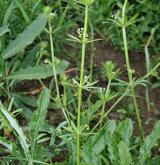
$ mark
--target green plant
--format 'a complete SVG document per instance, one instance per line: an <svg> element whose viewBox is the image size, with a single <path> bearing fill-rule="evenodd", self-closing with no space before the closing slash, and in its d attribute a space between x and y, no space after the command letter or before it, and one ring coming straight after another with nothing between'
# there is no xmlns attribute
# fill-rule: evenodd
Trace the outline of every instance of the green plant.
<svg viewBox="0 0 160 165"><path fill-rule="evenodd" d="M100 100L102 100L103 104L101 112L100 123L100 128L102 127L104 115L105 110L105 106L107 102L108 102L117 96L117 94L113 93L111 93L110 88L111 88L111 84L112 80L114 80L116 77L119 71L117 70L115 70L115 65L110 61L106 61L108 62L103 63L103 72L105 73L103 73L108 80L107 88L106 89L101 88L99 92L98 93Z"/></svg>
<svg viewBox="0 0 160 165"><path fill-rule="evenodd" d="M90 3L94 2L92 1L93 2L85 0L84 1L80 1L85 7L85 14L84 25L82 39L82 53L81 62L80 79L80 83L78 89L78 100L77 117L77 140L76 138L77 144L77 151L76 149L77 153L76 152L77 156L77 165L80 165L80 142L81 126L80 128L81 124L81 117L80 119L81 113L82 96L82 92L84 80L84 68L85 56L85 52L87 41L87 36L88 20L88 10Z"/></svg>
<svg viewBox="0 0 160 165"><path fill-rule="evenodd" d="M148 82L155 87L159 85L150 81L150 77L155 75L158 70L160 63L156 63L153 68L150 64L149 52L156 52L158 28L155 26L156 20L152 21L149 17L153 15L152 3L147 0L129 2L125 0L124 3L111 0L106 1L82 0L75 1L71 0L59 0L54 3L50 0L45 1L41 0L34 0L24 1L20 0L8 1L4 1L0 0L0 7L1 11L0 20L0 124L0 145L2 146L0 150L0 164L26 164L33 165L42 164L46 165L57 164L85 164L100 165L104 164L109 165L131 165L158 164L160 159L156 153L159 146L160 126L160 122L155 120L155 125L151 133L147 136L143 135L142 127L138 105L139 101L137 98L139 91L135 92L135 87L144 86L149 91ZM98 70L102 71L101 76L93 69L94 63L94 57L99 55L95 49L104 45L106 40L111 41L115 48L120 48L124 50L128 76L122 75L125 71L123 67L118 68L114 61L102 61L102 68L98 66ZM133 48L139 50L141 47L140 43L145 43L145 47L147 72L144 76L138 78L135 76L130 63L129 50ZM133 123L135 113L137 118L141 133L141 136L135 133L137 129ZM146 12L139 9L151 10L146 15L147 20L141 19ZM104 40L93 44L100 39L94 39L100 36ZM107 24L102 24L107 18L111 18ZM151 31L150 27L156 27L156 32L155 29ZM114 22L119 28L118 28L110 22ZM140 36L135 36L138 32ZM142 34L144 31L149 33ZM78 38L74 33L77 32ZM151 32L150 37L147 36Z"/></svg>
<svg viewBox="0 0 160 165"><path fill-rule="evenodd" d="M151 62L150 57L149 49L148 48L151 43L151 41L153 38L155 32L159 26L158 24L157 26L152 29L151 32L151 33L146 44L145 45L144 52L145 50L145 56L146 64L146 68L147 74L150 70L151 66L150 65L150 60ZM149 91L147 87L146 90L146 96L147 110L149 112L151 112L150 104L150 100ZM150 81L150 78L148 78L148 81Z"/></svg>
<svg viewBox="0 0 160 165"><path fill-rule="evenodd" d="M137 102L135 93L132 83L133 83L133 79L132 77L133 71L130 66L128 51L127 41L126 32L126 27L134 22L134 20L129 20L131 21L126 22L126 18L125 14L126 10L127 0L125 0L124 5L122 11L122 23L121 21L123 38L124 46L125 54L127 69L129 82L129 86L131 87L132 96L135 108L137 118L138 122L142 137L143 140L144 138L144 134L142 126L140 117L139 110Z"/></svg>
<svg viewBox="0 0 160 165"><path fill-rule="evenodd" d="M44 125L47 112L47 108L49 103L50 97L50 93L48 89L46 88L44 88L44 90L42 92L38 102L38 109L34 112L31 120L29 124L29 129L30 143L32 144L28 144L28 139L24 133L24 132L17 122L16 120L0 102L1 115L5 116L4 117L4 120L8 122L12 128L12 130L19 141L23 150L23 153L22 150L15 145L17 144L9 143L6 140L4 140L6 139L1 137L1 144L7 147L8 148L11 155L21 162L21 159L25 159L21 156L25 155L25 158L29 165L32 165L35 159L36 160L39 155L44 153L40 153L38 154L39 144L49 139L45 138L44 134L40 134L40 132L42 129L42 128ZM43 148L41 152L43 152L44 149Z"/></svg>
<svg viewBox="0 0 160 165"><path fill-rule="evenodd" d="M140 137L137 137L133 136L133 124L131 120L127 119L117 123L116 122L115 120L109 120L104 124L102 128L98 130L99 131L94 134L90 134L89 136L85 135L87 137L85 141L81 146L81 158L82 156L81 164L91 164L95 165L98 164L100 165L105 163L106 164L116 164L120 165L129 164L127 165L134 164L144 164L148 162L153 162L153 163L159 160L159 156L157 156L154 160L151 156L152 149L158 144L158 138L160 134L159 120L157 123L154 127L153 130L150 135L147 136L144 140L144 142L141 142ZM75 147L73 143L72 135L67 134L69 135L68 136L62 135L61 136L64 142L67 142L67 145L69 149L73 149ZM73 152L71 158L68 163L71 163L76 164L75 158ZM63 125L60 130L62 131ZM67 140L67 138L69 139L71 140Z"/></svg>
<svg viewBox="0 0 160 165"><path fill-rule="evenodd" d="M136 0L137 1L130 1L128 2L129 4L126 10L128 14L128 16L133 16L140 20L131 25L130 26L127 31L127 35L130 40L128 44L129 51L130 50L140 51L143 52L143 45L145 44L149 34L150 33L152 28L159 24L158 19L158 15L159 11L158 9L159 1L158 4L154 1L144 0L140 1ZM121 41L122 35L121 30L116 28L112 23L108 22L103 26L99 23L102 22L107 18L113 18L118 16L119 17L120 10L123 5L123 1L118 1L109 0L107 4L102 0L96 2L96 13L92 13L94 19L93 20L96 26L95 27L96 30L99 31L100 35L108 41L111 42L115 49L116 48L119 52L119 50L123 50L123 44ZM154 38L153 46L152 50L156 55L158 52L158 43L159 39L158 35L156 35ZM157 29L156 34L159 34ZM98 30L101 29L101 31Z"/></svg>
<svg viewBox="0 0 160 165"><path fill-rule="evenodd" d="M122 8L122 15L123 16L115 18L118 20L116 20L108 19L111 21L120 27L121 27L122 31L123 40L124 48L125 57L127 69L128 75L129 84L128 84L131 89L132 96L135 109L136 114L139 127L141 132L142 138L143 140L144 138L144 132L142 126L140 117L139 110L136 98L136 96L133 83L134 83L133 80L133 72L135 72L131 69L130 64L128 51L127 36L126 31L126 27L134 23L136 17L132 17L129 21L127 18L126 13L127 2L129 1L125 0L124 3L123 7Z"/></svg>

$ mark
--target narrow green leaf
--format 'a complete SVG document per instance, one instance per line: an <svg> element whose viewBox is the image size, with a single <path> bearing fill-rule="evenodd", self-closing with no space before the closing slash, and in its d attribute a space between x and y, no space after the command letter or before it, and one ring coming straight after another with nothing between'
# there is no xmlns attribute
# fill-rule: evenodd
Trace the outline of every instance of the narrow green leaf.
<svg viewBox="0 0 160 165"><path fill-rule="evenodd" d="M117 128L118 135L119 133L125 143L129 146L130 144L130 139L132 135L133 129L133 124L131 120L132 119L128 119L124 121L119 123L119 124Z"/></svg>
<svg viewBox="0 0 160 165"><path fill-rule="evenodd" d="M40 43L37 43L35 46L28 51L26 56L22 59L21 66L21 67L26 68L27 65L27 67L30 66L34 66L36 63L37 59L37 55L36 55L38 51L39 53L40 47Z"/></svg>
<svg viewBox="0 0 160 165"><path fill-rule="evenodd" d="M32 67L30 66L24 69L20 69L20 70L4 78L6 79L23 80L28 80L39 79L43 79L53 76L53 71L51 66L47 64L43 65L40 65ZM64 61L60 61L56 66L56 73L59 74L63 74L68 65L68 62Z"/></svg>
<svg viewBox="0 0 160 165"><path fill-rule="evenodd" d="M15 2L15 3L21 12L21 13L23 16L27 24L29 24L31 22L30 19L27 14L23 6L18 0L14 0Z"/></svg>
<svg viewBox="0 0 160 165"><path fill-rule="evenodd" d="M17 97L11 94L12 97L14 97L14 105L17 109L22 108L23 110L21 113L21 114L25 119L29 121L31 118L32 114L32 110L29 108L24 104L17 98L15 98Z"/></svg>
<svg viewBox="0 0 160 165"><path fill-rule="evenodd" d="M18 35L16 39L10 42L8 46L2 53L3 58L6 59L7 59L13 56L17 53L21 51L27 46L32 43L37 36L41 33L47 22L47 15L43 14L40 14L36 20L31 23L31 25L26 28L22 33Z"/></svg>
<svg viewBox="0 0 160 165"><path fill-rule="evenodd" d="M36 107L36 109L38 105L37 104L37 98L30 96L22 95L14 94L15 93L11 94L14 98L14 101L16 99L25 105L29 106L30 107ZM47 107L50 109L58 109L59 108L56 103L50 102L49 106ZM25 109L24 107L23 109Z"/></svg>
<svg viewBox="0 0 160 165"><path fill-rule="evenodd" d="M38 136L39 133L41 128L43 127L45 120L47 112L48 104L49 106L50 96L50 91L46 88L45 87L41 93L40 97L38 101L38 109L33 113L31 121L29 124L30 135L33 142L35 142L37 140Z"/></svg>
<svg viewBox="0 0 160 165"><path fill-rule="evenodd" d="M13 144L3 137L0 136L0 144L4 146L8 149L11 154L13 149Z"/></svg>
<svg viewBox="0 0 160 165"><path fill-rule="evenodd" d="M3 75L4 71L4 64L5 66L4 61L1 55L0 57L0 77Z"/></svg>
<svg viewBox="0 0 160 165"><path fill-rule="evenodd" d="M0 36L4 35L5 33L9 32L8 25L4 25L0 27Z"/></svg>
<svg viewBox="0 0 160 165"><path fill-rule="evenodd" d="M103 101L101 100L97 100L96 103L92 104L94 103L90 103L90 106L88 110L90 114L93 114L99 110L99 109L102 105Z"/></svg>
<svg viewBox="0 0 160 165"><path fill-rule="evenodd" d="M88 6L92 4L95 0L82 0L78 1L76 0L77 2L83 4L83 5L87 5Z"/></svg>
<svg viewBox="0 0 160 165"><path fill-rule="evenodd" d="M108 153L108 157L111 163L112 161L112 164L117 164L118 160L118 151L117 153L118 149L117 138L115 134L115 131L113 135L112 136L109 132L108 134L106 140L107 138L106 142L107 140L107 147Z"/></svg>
<svg viewBox="0 0 160 165"><path fill-rule="evenodd" d="M18 136L18 138L23 149L25 153L27 158L29 158L29 146L27 142L26 136L24 135L23 131L19 125L18 124L16 120L5 108L0 101L0 108L1 112L5 117L10 124L10 125L14 130L17 134Z"/></svg>
<svg viewBox="0 0 160 165"><path fill-rule="evenodd" d="M10 4L7 9L4 16L3 21L3 25L7 25L10 17L13 12L13 10L15 7L14 1L11 1Z"/></svg>
<svg viewBox="0 0 160 165"><path fill-rule="evenodd" d="M116 126L116 122L114 120L110 120L112 121L109 121L103 129L96 135L95 136L93 139L92 144L93 145L92 148L95 154L97 155L101 153L104 149L108 142L107 141L107 137L108 133L113 134L115 130Z"/></svg>
<svg viewBox="0 0 160 165"><path fill-rule="evenodd" d="M116 122L113 120L112 120L108 122L105 127L101 130L97 136L95 136L92 142L94 143L92 143L93 145L93 150L96 154L97 155L101 153L104 149L108 142L107 141L107 136L108 132L112 134L113 134L113 133L115 130L116 126Z"/></svg>
<svg viewBox="0 0 160 165"><path fill-rule="evenodd" d="M141 146L140 151L140 162L143 164L146 160L147 159L151 157L151 150L154 146L155 145L156 145L158 138L159 140L160 134L160 121L158 121L154 127L154 128L151 134L147 136L145 140L143 145Z"/></svg>
<svg viewBox="0 0 160 165"><path fill-rule="evenodd" d="M121 141L118 146L119 156L120 161L120 165L130 165L132 160L131 157L131 153L130 155L129 149L127 145L128 144L126 144L122 141Z"/></svg>

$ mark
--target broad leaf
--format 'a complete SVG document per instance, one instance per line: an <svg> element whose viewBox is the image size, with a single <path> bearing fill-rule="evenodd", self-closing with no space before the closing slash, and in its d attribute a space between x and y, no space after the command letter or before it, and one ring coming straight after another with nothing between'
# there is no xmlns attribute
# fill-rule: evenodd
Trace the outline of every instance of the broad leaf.
<svg viewBox="0 0 160 165"><path fill-rule="evenodd" d="M53 70L51 66L47 64L43 65L40 65L32 67L30 66L24 69L20 69L20 70L4 78L6 79L23 80L28 80L39 79L43 79L53 76ZM56 73L59 74L63 74L68 65L68 62L64 61L60 61L56 66Z"/></svg>
<svg viewBox="0 0 160 165"><path fill-rule="evenodd" d="M8 46L2 53L3 58L6 59L7 59L13 56L17 53L21 51L34 41L35 38L41 33L47 22L47 15L43 14L40 14L36 20L31 23L31 25L26 28L22 33L18 35L16 39L10 42Z"/></svg>
<svg viewBox="0 0 160 165"><path fill-rule="evenodd" d="M36 98L32 96L20 95L16 94L12 94L13 98L14 96L14 101L16 99L25 105L28 105L30 107L36 107L36 109L38 105L37 102L37 98ZM59 108L56 103L50 102L49 106L47 107L50 109L58 109ZM24 107L23 109L25 109Z"/></svg>

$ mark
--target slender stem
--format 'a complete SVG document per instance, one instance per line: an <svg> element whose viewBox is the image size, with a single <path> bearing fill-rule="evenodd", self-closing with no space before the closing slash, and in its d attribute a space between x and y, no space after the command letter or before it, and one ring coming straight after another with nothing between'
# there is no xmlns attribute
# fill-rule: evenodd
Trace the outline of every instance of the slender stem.
<svg viewBox="0 0 160 165"><path fill-rule="evenodd" d="M49 30L50 42L51 51L52 61L52 66L54 78L55 81L56 91L58 99L58 103L62 106L62 104L60 95L58 83L56 70L55 63L54 46L53 48L53 35L52 37L53 30L51 25L50 18L48 22L49 26ZM62 111L65 118L69 125L70 125L70 120L69 122L68 115L66 113L64 108L62 107Z"/></svg>
<svg viewBox="0 0 160 165"><path fill-rule="evenodd" d="M54 50L53 43L53 39L52 35L53 31L50 20L50 18L48 22L49 24L49 29L50 43L51 51L52 61L52 65L53 73L55 81L56 90L59 103L61 102L59 89L58 84L56 71L55 64L55 59Z"/></svg>
<svg viewBox="0 0 160 165"><path fill-rule="evenodd" d="M146 65L146 69L147 73L149 73L150 67L150 55L148 49L149 44L151 39L151 36L150 36L148 41L146 45L145 46L145 55ZM145 91L146 95L146 99L147 111L150 112L151 112L150 101L149 90L147 87ZM148 76L147 80L150 81L150 79Z"/></svg>
<svg viewBox="0 0 160 165"><path fill-rule="evenodd" d="M144 133L141 122L139 110L136 98L135 91L133 85L132 75L132 71L130 67L129 57L128 52L128 47L127 42L126 31L125 26L126 25L122 26L123 42L124 42L125 56L127 68L129 83L131 90L131 92L132 96L135 109L137 119L138 123L142 138L143 141L144 139Z"/></svg>
<svg viewBox="0 0 160 165"><path fill-rule="evenodd" d="M100 123L100 130L102 127L104 117L105 105L106 104L104 100L103 103L101 112Z"/></svg>
<svg viewBox="0 0 160 165"><path fill-rule="evenodd" d="M150 55L148 49L148 45L149 44L145 45L145 56L146 64L146 68L147 74L149 72L150 68Z"/></svg>
<svg viewBox="0 0 160 165"><path fill-rule="evenodd" d="M145 89L146 99L147 111L150 112L151 112L150 100L149 89L147 88Z"/></svg>
<svg viewBox="0 0 160 165"><path fill-rule="evenodd" d="M153 29L152 27L151 33L144 48L145 55L146 65L146 70L148 74L150 70L150 56L149 49L148 48L150 44L152 39L153 39L154 34L156 30L159 26L158 24L157 27L156 25ZM149 90L147 87L145 91L146 95L146 99L147 111L150 112L151 112L150 99ZM149 77L147 79L150 83L150 77Z"/></svg>
<svg viewBox="0 0 160 165"><path fill-rule="evenodd" d="M102 128L102 127L104 116L105 112L104 114L105 110L106 100L104 97L103 102L101 113L100 124L100 128ZM109 91L111 83L111 79L109 79L107 87L106 94L104 94L108 96L109 95Z"/></svg>
<svg viewBox="0 0 160 165"><path fill-rule="evenodd" d="M109 94L109 90L111 85L111 79L109 79L108 82L106 93Z"/></svg>
<svg viewBox="0 0 160 165"><path fill-rule="evenodd" d="M93 74L93 70L94 56L94 42L91 42L91 53L90 66L90 82L92 82ZM93 27L92 23L90 23L91 35L91 40L95 39L94 38L94 34Z"/></svg>
<svg viewBox="0 0 160 165"><path fill-rule="evenodd" d="M80 165L80 126L81 122L80 124L81 117L80 119L81 111L82 96L82 92L84 77L84 68L85 58L86 42L87 35L88 19L88 5L86 5L85 8L85 12L84 25L82 43L82 52L81 63L80 78L80 86L78 88L78 101L77 116L77 140L76 138L77 142L77 165Z"/></svg>
<svg viewBox="0 0 160 165"><path fill-rule="evenodd" d="M127 40L126 31L126 9L128 0L125 0L122 10L122 30L123 40L125 55L127 69L128 75L129 85L131 89L131 92L134 105L137 119L139 127L141 134L142 140L144 140L144 133L141 122L139 110L136 98L134 87L132 76L132 71L130 65L129 59L128 48Z"/></svg>

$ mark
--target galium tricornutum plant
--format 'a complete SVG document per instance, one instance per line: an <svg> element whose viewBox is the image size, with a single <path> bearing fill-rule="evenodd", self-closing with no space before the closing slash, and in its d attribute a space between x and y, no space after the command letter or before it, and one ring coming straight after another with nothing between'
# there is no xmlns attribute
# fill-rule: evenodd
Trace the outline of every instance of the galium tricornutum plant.
<svg viewBox="0 0 160 165"><path fill-rule="evenodd" d="M70 122L64 108L63 107L60 94L58 82L56 69L56 65L59 61L58 60L55 56L54 50L53 39L53 33L54 33L52 25L52 20L55 14L53 13L52 12L50 7L47 7L43 10L45 10L45 12L48 16L48 29L50 29L46 31L49 33L50 44L51 54L51 61L47 60L47 61L52 67L53 73L55 84L57 97L57 101L60 106L61 106L62 112L65 118L69 125L70 125Z"/></svg>
<svg viewBox="0 0 160 165"><path fill-rule="evenodd" d="M81 40L82 48L81 64L80 75L80 81L78 89L78 100L77 117L77 130L76 135L77 133L76 138L76 149L77 155L76 159L77 161L77 165L80 165L80 143L81 127L81 112L82 96L82 92L84 80L84 72L85 56L86 46L88 37L87 33L88 23L88 13L89 7L94 0L81 0L77 2L82 3L80 4L84 5L85 9L85 13L84 24L83 32Z"/></svg>
<svg viewBox="0 0 160 165"><path fill-rule="evenodd" d="M124 4L122 8L122 16L120 17L121 16L117 16L116 15L115 20L109 19L108 20L113 22L114 23L119 27L122 29L123 42L124 48L125 57L127 69L128 75L128 79L129 83L128 84L130 88L132 97L135 110L138 123L142 138L143 140L144 138L144 134L141 122L140 115L140 114L137 101L136 97L135 90L134 91L135 84L133 80L133 75L134 71L131 69L130 65L128 49L127 37L126 28L127 27L132 24L136 22L136 20L132 18L129 21L126 15L126 11L127 5L128 0L125 0L124 3Z"/></svg>
<svg viewBox="0 0 160 165"><path fill-rule="evenodd" d="M102 128L103 121L104 117L105 110L105 106L107 102L117 96L113 93L113 95L110 91L111 83L113 79L115 79L119 71L118 68L116 71L115 68L117 66L110 61L106 61L108 62L103 63L103 73L104 75L108 80L107 88L106 89L100 88L100 91L98 93L100 100L102 100L103 104L102 102L102 108L100 116L100 128Z"/></svg>
<svg viewBox="0 0 160 165"><path fill-rule="evenodd" d="M141 133L142 138L144 141L144 134L141 122L140 115L140 114L137 101L135 91L133 85L133 70L131 69L129 60L128 47L127 40L126 27L133 23L134 22L125 21L127 20L126 15L126 9L128 0L125 0L122 10L122 14L121 25L120 23L122 30L123 40L124 46L125 56L127 69L128 75L129 85L131 89L131 92L132 96L135 109L137 119L138 123Z"/></svg>

